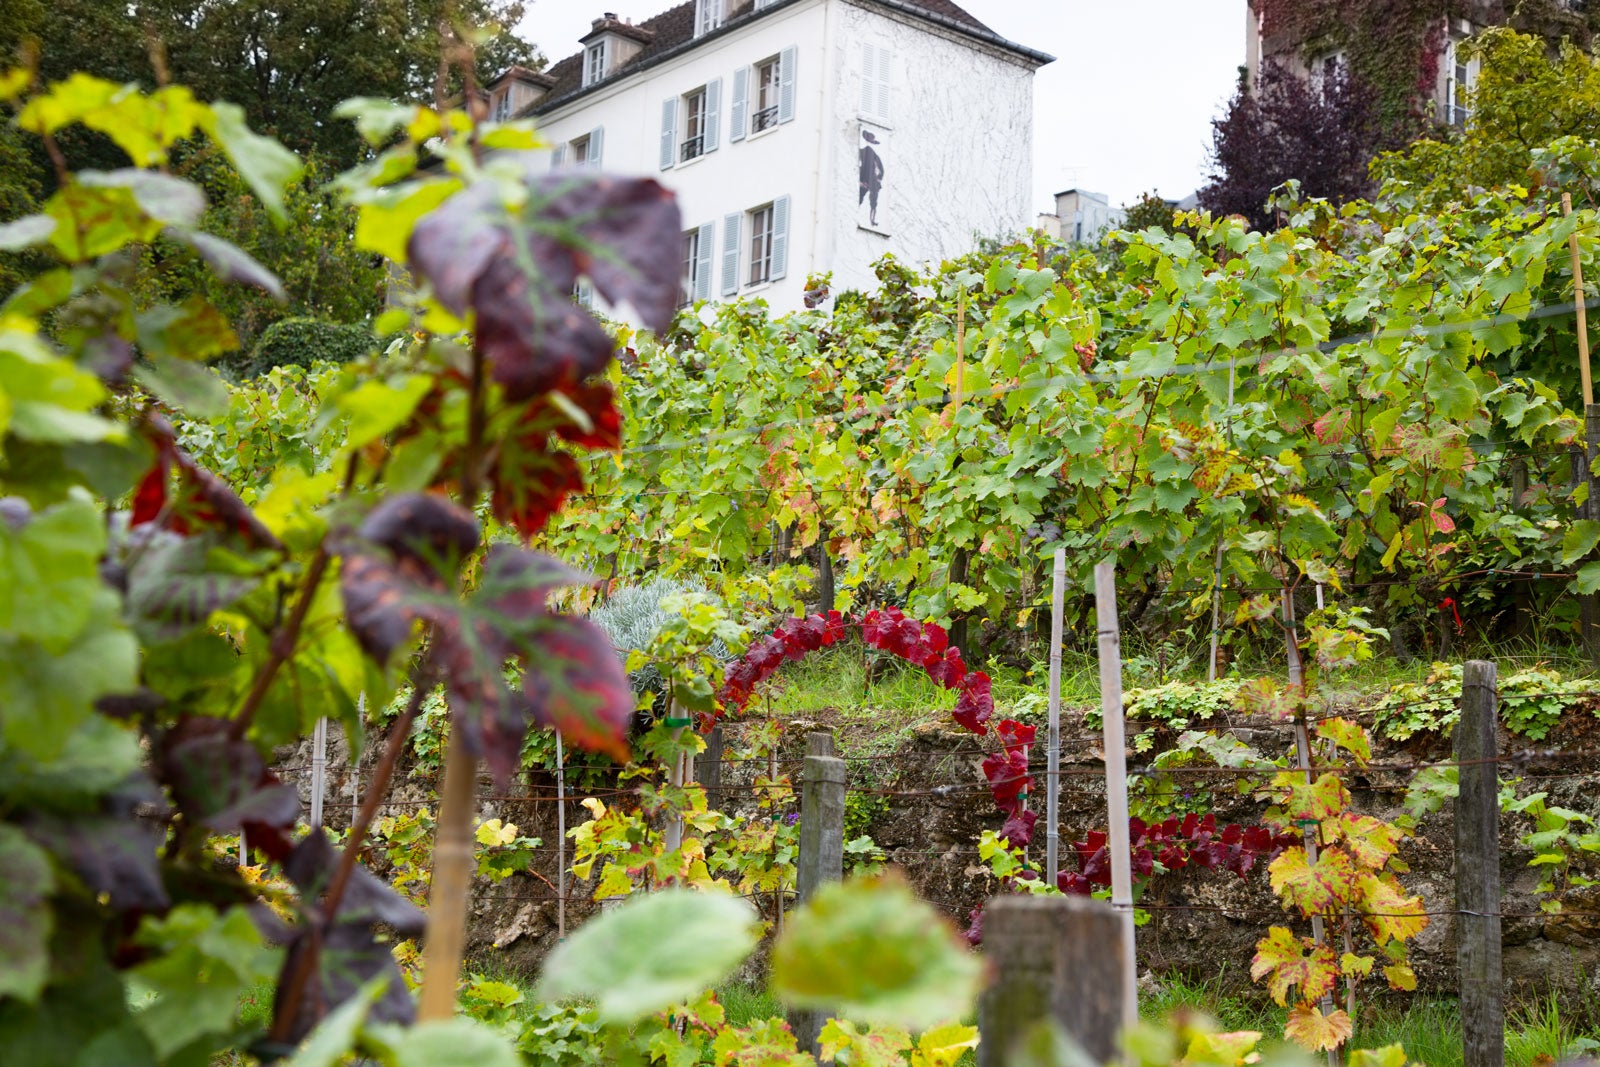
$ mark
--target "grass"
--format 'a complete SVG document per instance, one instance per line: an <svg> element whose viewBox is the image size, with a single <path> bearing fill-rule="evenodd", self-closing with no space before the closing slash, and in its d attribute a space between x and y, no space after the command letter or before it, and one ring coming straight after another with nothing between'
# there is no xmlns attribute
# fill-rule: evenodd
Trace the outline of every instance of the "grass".
<svg viewBox="0 0 1600 1067"><path fill-rule="evenodd" d="M1351 1048L1378 1048L1397 1043L1404 1048L1410 1061L1433 1067L1462 1067L1462 1028L1457 1002L1450 998L1418 997L1403 1001L1377 1002L1358 1010L1358 1022ZM1198 1011L1216 1020L1225 1030L1258 1030L1270 1039L1282 1034L1286 1011L1262 997L1238 993L1225 971L1207 981L1197 983L1178 976L1164 979L1156 993L1141 998L1141 1016L1158 1021L1179 1010ZM1600 1042L1563 1017L1553 996L1507 1015L1505 1064L1509 1067L1536 1067L1595 1050Z"/></svg>

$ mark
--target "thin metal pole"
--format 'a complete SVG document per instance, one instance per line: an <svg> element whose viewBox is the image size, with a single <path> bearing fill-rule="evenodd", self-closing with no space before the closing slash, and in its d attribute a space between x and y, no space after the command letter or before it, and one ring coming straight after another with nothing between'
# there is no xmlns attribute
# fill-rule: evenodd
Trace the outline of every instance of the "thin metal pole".
<svg viewBox="0 0 1600 1067"><path fill-rule="evenodd" d="M1051 641L1049 653L1048 740L1046 780L1047 785L1046 880L1048 885L1055 886L1058 877L1059 843L1060 716L1061 694L1061 650L1063 635L1065 557L1064 548L1057 548L1054 553L1053 566Z"/></svg>
<svg viewBox="0 0 1600 1067"><path fill-rule="evenodd" d="M1210 643L1210 655L1208 663L1208 681L1216 681L1220 633L1221 586L1225 531L1218 534L1215 548ZM1230 447L1232 443L1232 409L1234 404L1236 368L1230 361L1227 401L1229 411L1227 429Z"/></svg>
<svg viewBox="0 0 1600 1067"><path fill-rule="evenodd" d="M238 866L242 868L250 865L249 862L248 847L245 831L241 825L239 837Z"/></svg>
<svg viewBox="0 0 1600 1067"><path fill-rule="evenodd" d="M564 753L562 736L557 729L555 737L557 787L558 857L558 906L557 911L558 941L564 940L566 923L567 876L565 843L566 831Z"/></svg>
<svg viewBox="0 0 1600 1067"><path fill-rule="evenodd" d="M350 746L350 765L349 770L351 807L350 826L354 824L360 804L359 777L359 762L353 742ZM366 708L366 696L363 691L358 697L357 707L358 713L358 729L364 732Z"/></svg>
<svg viewBox="0 0 1600 1067"><path fill-rule="evenodd" d="M1130 1026L1137 1022L1136 946L1132 894L1126 766L1126 746L1122 701L1120 627L1117 613L1115 562L1108 559L1095 567L1095 585L1108 815L1108 839L1112 884L1112 903L1123 919L1124 949L1128 964L1124 972L1124 999L1125 1023Z"/></svg>
<svg viewBox="0 0 1600 1067"><path fill-rule="evenodd" d="M309 821L311 828L315 829L323 826L323 816L326 768L327 718L322 718L317 721L314 733L312 764L312 780Z"/></svg>

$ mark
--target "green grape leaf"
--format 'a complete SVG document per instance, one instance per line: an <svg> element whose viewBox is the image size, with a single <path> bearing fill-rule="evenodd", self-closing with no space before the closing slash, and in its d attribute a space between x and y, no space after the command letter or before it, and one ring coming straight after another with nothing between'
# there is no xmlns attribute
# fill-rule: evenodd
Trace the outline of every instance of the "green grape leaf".
<svg viewBox="0 0 1600 1067"><path fill-rule="evenodd" d="M976 958L959 944L950 925L897 878L885 876L874 879L857 879L823 886L789 920L773 951L773 991L788 1003L801 1008L835 1009L845 1017L922 1029L960 1016L969 1009L978 989L982 969Z"/></svg>
<svg viewBox="0 0 1600 1067"><path fill-rule="evenodd" d="M156 171L133 168L123 168L110 171L82 171L77 174L77 180L84 185L97 188L123 188L129 191L135 202L147 217L168 225L189 227L198 223L206 207L206 199L201 189L194 183Z"/></svg>
<svg viewBox="0 0 1600 1067"><path fill-rule="evenodd" d="M170 239L193 248L203 261L209 265L220 280L253 286L264 291L281 303L287 298L281 282L273 273L242 249L228 241L205 232L174 227L166 230L163 235Z"/></svg>
<svg viewBox="0 0 1600 1067"><path fill-rule="evenodd" d="M258 197L274 219L281 225L287 222L283 189L300 176L303 164L297 156L271 138L258 135L249 129L243 109L231 103L218 102L212 105L206 124L207 133L226 153L240 176Z"/></svg>
<svg viewBox="0 0 1600 1067"><path fill-rule="evenodd" d="M0 958L6 961L0 969L0 997L17 997L28 1003L35 1003L51 971L48 944L53 923L48 897L54 887L54 879L48 855L34 844L16 827L0 823L0 869L5 872L0 881Z"/></svg>
<svg viewBox="0 0 1600 1067"><path fill-rule="evenodd" d="M537 995L547 999L591 998L605 1022L628 1023L683 1001L716 984L745 959L756 943L759 928L754 911L745 900L719 893L673 888L635 898L585 924L546 960Z"/></svg>

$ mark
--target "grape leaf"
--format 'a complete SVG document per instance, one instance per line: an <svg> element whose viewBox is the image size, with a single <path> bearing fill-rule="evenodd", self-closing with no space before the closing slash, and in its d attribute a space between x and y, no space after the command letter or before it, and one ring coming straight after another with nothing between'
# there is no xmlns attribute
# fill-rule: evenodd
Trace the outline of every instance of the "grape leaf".
<svg viewBox="0 0 1600 1067"><path fill-rule="evenodd" d="M212 614L233 604L261 584L259 576L218 546L216 536L204 535L186 538L168 531L145 526L133 531L129 539L131 565L127 573L126 597L128 613L142 639L151 644L175 640L205 624Z"/></svg>
<svg viewBox="0 0 1600 1067"><path fill-rule="evenodd" d="M1325 911L1342 898L1344 890L1350 883L1353 873L1348 857L1338 850L1328 849L1320 854L1315 865L1309 864L1306 849L1292 846L1270 864L1268 870L1272 889L1288 906L1295 907L1308 916Z"/></svg>
<svg viewBox="0 0 1600 1067"><path fill-rule="evenodd" d="M1379 946L1383 946L1393 941L1405 941L1417 936L1429 923L1421 896L1407 896L1392 876L1365 874L1358 879L1355 886L1363 921Z"/></svg>
<svg viewBox="0 0 1600 1067"><path fill-rule="evenodd" d="M1268 992L1279 1005L1286 1004L1290 989L1298 985L1300 1000L1316 1001L1332 990L1339 973L1338 961L1333 949L1326 945L1317 945L1308 938L1298 937L1285 927L1270 927L1268 936L1259 941L1250 967L1253 980L1267 979Z"/></svg>
<svg viewBox="0 0 1600 1067"><path fill-rule="evenodd" d="M159 771L180 811L192 823L220 833L237 831L245 823L280 828L292 826L301 807L295 787L279 782L252 743L230 738L226 720L203 718L185 718L162 738L159 750Z"/></svg>
<svg viewBox="0 0 1600 1067"><path fill-rule="evenodd" d="M1364 728L1354 721L1339 717L1321 720L1316 727L1317 736L1330 740L1338 747L1350 753L1359 765L1363 766L1371 761L1370 741Z"/></svg>
<svg viewBox="0 0 1600 1067"><path fill-rule="evenodd" d="M28 815L21 824L30 837L76 875L91 895L104 897L112 910L128 912L161 911L170 903L161 874L157 851L165 835L151 819L138 817L139 809L159 809L163 802L158 788L140 772L103 798L98 812L73 816L40 812Z"/></svg>
<svg viewBox="0 0 1600 1067"><path fill-rule="evenodd" d="M1291 1010L1285 1029L1285 1036L1309 1051L1323 1051L1335 1049L1348 1040L1353 1031L1353 1022L1343 1009L1324 1015L1318 1007L1307 1004L1298 1004Z"/></svg>
<svg viewBox="0 0 1600 1067"><path fill-rule="evenodd" d="M891 876L825 885L791 917L772 951L772 982L774 993L795 1007L829 1009L851 1018L921 1029L960 1016L969 1009L979 984L982 966L958 941L954 931L928 904L916 898L904 882Z"/></svg>
<svg viewBox="0 0 1600 1067"><path fill-rule="evenodd" d="M546 960L537 995L548 999L593 998L602 1020L627 1024L714 986L746 957L757 941L759 928L753 908L742 899L722 894L671 888L633 899L585 924Z"/></svg>
<svg viewBox="0 0 1600 1067"><path fill-rule="evenodd" d="M614 305L629 302L647 328L664 332L677 308L677 281L673 272L659 270L659 263L676 262L681 232L679 213L671 194L654 181L566 171L549 174L541 153L520 156L528 196L519 222L514 224L494 183L479 183L456 193L418 221L407 244L408 261L446 308L461 317L471 308L477 315L476 343L511 400L522 400L561 384L579 382L604 368L614 350L611 338L588 313L574 304L570 295L579 276L589 276L597 291Z"/></svg>
<svg viewBox="0 0 1600 1067"><path fill-rule="evenodd" d="M204 120L207 133L226 153L240 176L257 196L274 220L281 225L287 221L283 188L300 176L302 164L297 156L271 138L259 135L249 129L242 108L232 103L216 102Z"/></svg>
<svg viewBox="0 0 1600 1067"><path fill-rule="evenodd" d="M48 855L36 846L16 827L0 823L0 868L6 875L0 882L0 958L6 961L0 969L0 997L17 997L28 1003L36 1002L50 972L49 938L53 925L48 898L55 885Z"/></svg>
<svg viewBox="0 0 1600 1067"><path fill-rule="evenodd" d="M1323 836L1329 840L1342 840L1342 846L1357 864L1372 870L1381 870L1397 852L1404 832L1398 828L1373 817L1352 812L1341 812L1336 818L1323 823Z"/></svg>
<svg viewBox="0 0 1600 1067"><path fill-rule="evenodd" d="M163 235L194 250L220 280L252 286L261 289L280 302L286 300L286 294L280 281L274 274L239 247L223 239L204 232L180 227L171 227Z"/></svg>

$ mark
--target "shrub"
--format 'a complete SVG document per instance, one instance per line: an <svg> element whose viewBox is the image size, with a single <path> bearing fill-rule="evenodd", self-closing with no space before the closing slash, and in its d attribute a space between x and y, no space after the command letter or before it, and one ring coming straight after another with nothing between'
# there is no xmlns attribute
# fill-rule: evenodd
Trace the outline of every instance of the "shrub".
<svg viewBox="0 0 1600 1067"><path fill-rule="evenodd" d="M310 318L297 317L280 320L268 327L248 355L239 357L233 366L223 366L241 378L259 377L280 366L308 367L321 362L343 364L364 355L377 347L377 341L366 326L337 324Z"/></svg>
<svg viewBox="0 0 1600 1067"><path fill-rule="evenodd" d="M605 631L617 651L625 656L628 652L647 650L668 617L661 607L662 600L673 595L705 592L705 586L699 581L661 578L619 590L591 612L590 619ZM662 683L658 669L653 663L629 675L636 694L659 689ZM711 654L724 663L733 655L720 640L711 645Z"/></svg>

